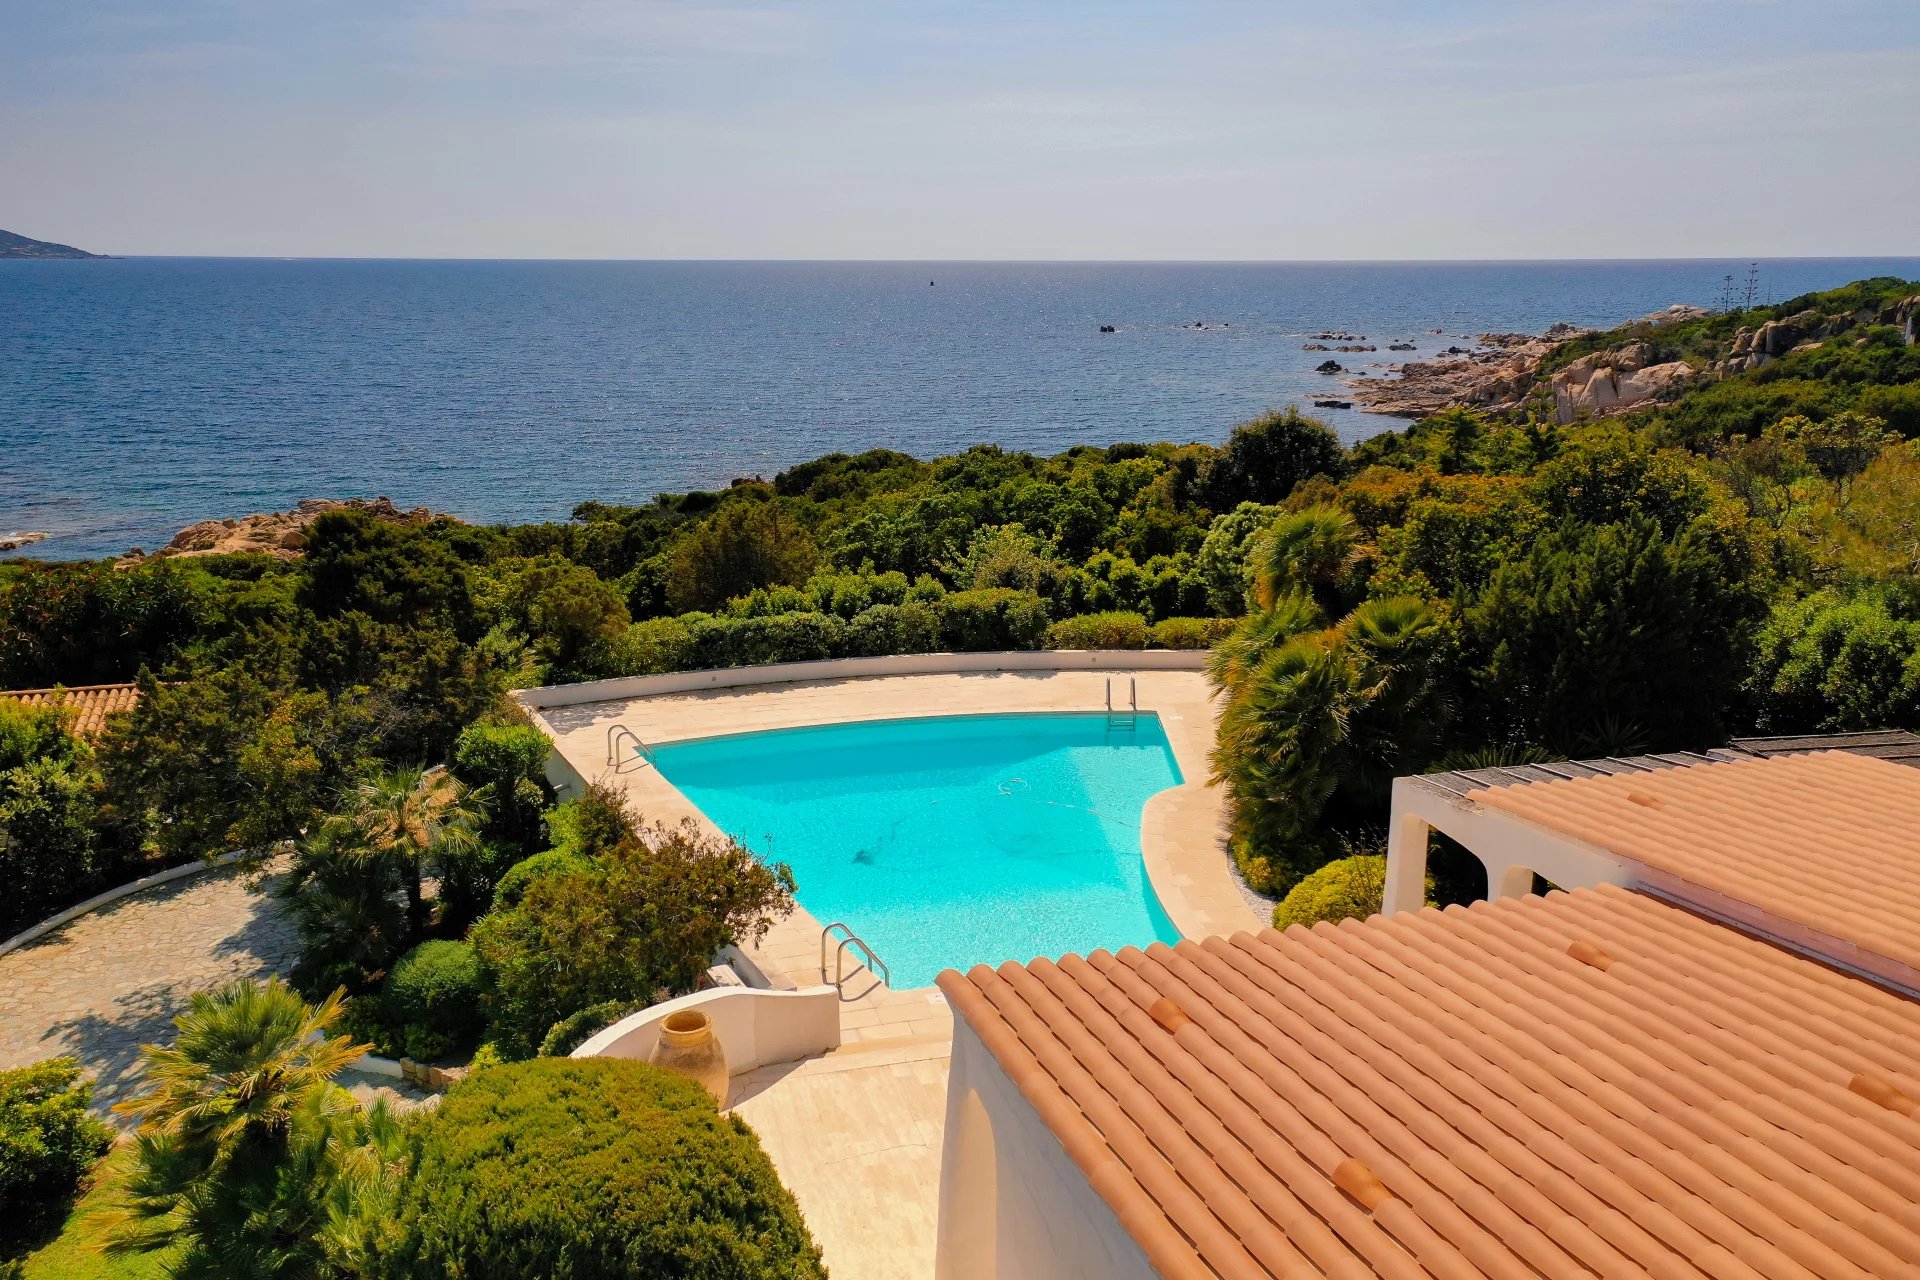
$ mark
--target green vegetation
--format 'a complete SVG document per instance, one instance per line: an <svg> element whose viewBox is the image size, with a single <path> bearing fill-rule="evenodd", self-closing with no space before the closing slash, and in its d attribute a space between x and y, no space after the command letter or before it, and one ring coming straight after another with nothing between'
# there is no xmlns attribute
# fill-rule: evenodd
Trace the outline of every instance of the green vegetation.
<svg viewBox="0 0 1920 1280"><path fill-rule="evenodd" d="M26 1242L69 1204L90 1167L108 1146L111 1132L90 1113L92 1086L80 1078L79 1064L71 1058L56 1058L23 1068L0 1072L0 1204L7 1207L0 1219L0 1259Z"/></svg>
<svg viewBox="0 0 1920 1280"><path fill-rule="evenodd" d="M1276 923L1339 918L1373 909L1391 778L1405 773L1593 754L1713 748L1732 734L1914 725L1920 714L1920 352L1893 323L1920 285L1877 279L1766 309L1581 338L1551 355L1549 368L1634 340L1715 373L1621 419L1561 426L1527 408L1499 418L1455 408L1343 451L1328 429L1290 409L1238 427L1225 445L1121 444L1041 458L985 446L927 462L889 451L828 455L774 477L627 506L585 503L564 523L484 528L333 512L313 524L299 560L220 556L130 566L20 562L0 566L0 685L139 681L140 706L92 746L74 739L61 715L0 704L0 933L142 871L235 848L292 855L281 890L303 940L294 987L234 988L197 999L174 1048L155 1057L125 1178L100 1174L123 1212L113 1238L199 1275L477 1275L507 1256L578 1274L815 1275L818 1259L747 1134L645 1082L558 1057L624 1010L691 988L725 943L756 936L792 902L791 874L689 830L648 827L603 788L555 805L541 737L502 695L517 685L678 669L873 654L1066 646L1203 648L1223 702L1213 765L1228 790L1233 857L1251 885L1282 898ZM335 1024L415 1056L478 1047L479 1070L420 1135L355 1106L328 1078L350 1050ZM743 1192L608 1177L608 1168L650 1169L674 1142L713 1151ZM544 1090L563 1090L606 1142L526 1162L551 1136ZM1483 894L1476 863L1438 841L1433 896L1447 902ZM1768 359L1754 359L1752 331L1771 321ZM72 1220L47 1257L95 1229Z"/></svg>
<svg viewBox="0 0 1920 1280"><path fill-rule="evenodd" d="M0 1259L0 1277L16 1280L164 1280L183 1252L176 1248L135 1255L110 1255L106 1250L113 1219L113 1205L122 1195L121 1185L133 1165L135 1150L130 1146L118 1146L94 1165L87 1178L84 1194L67 1208L57 1233L22 1256L11 1273L6 1262Z"/></svg>
<svg viewBox="0 0 1920 1280"><path fill-rule="evenodd" d="M473 1276L568 1276L578 1280L641 1276L695 1276L716 1280L799 1280L825 1276L818 1250L753 1134L738 1118L720 1115L702 1087L654 1067L620 1059L547 1059L489 1068L460 1083L419 1127L417 1161L400 1205L395 1243L375 1274L393 1280Z"/></svg>
<svg viewBox="0 0 1920 1280"><path fill-rule="evenodd" d="M390 1030L376 1045L391 1054L429 1062L472 1047L478 1040L485 1022L481 1001L483 979L478 957L472 945L464 941L430 940L416 946L398 961L386 978L377 1005Z"/></svg>
<svg viewBox="0 0 1920 1280"><path fill-rule="evenodd" d="M365 1111L332 1078L367 1048L330 1032L341 1012L337 997L313 1008L275 979L267 983L240 982L196 995L176 1021L175 1043L144 1050L150 1092L115 1106L138 1122L130 1166L117 1187L106 1243L110 1255L176 1254L169 1269L186 1276L330 1277L361 1274L377 1249L396 1187L403 1134L382 1104Z"/></svg>
<svg viewBox="0 0 1920 1280"><path fill-rule="evenodd" d="M517 902L482 919L471 934L486 976L486 1001L494 1039L509 1057L533 1055L557 1023L586 1008L612 1002L632 1007L691 990L720 947L739 939L757 940L776 919L792 908L793 878L784 866L769 867L736 843L709 838L691 826L650 828L631 834L575 867L558 869L527 882Z"/></svg>

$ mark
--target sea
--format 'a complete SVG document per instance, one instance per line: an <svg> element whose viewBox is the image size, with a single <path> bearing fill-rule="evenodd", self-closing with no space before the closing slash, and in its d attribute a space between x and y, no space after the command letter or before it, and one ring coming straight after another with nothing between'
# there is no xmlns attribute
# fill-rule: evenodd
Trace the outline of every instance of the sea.
<svg viewBox="0 0 1920 1280"><path fill-rule="evenodd" d="M1539 331L1558 321L1605 327L1677 303L1713 306L1747 291L1747 260L1283 263L632 262L129 258L97 261L0 261L0 529L51 535L13 554L77 560L157 547L190 522L286 508L304 497L382 496L478 522L561 520L580 502L647 503L656 493L719 487L827 453L885 447L928 458L983 443L1044 453L1124 441L1222 441L1234 425L1268 409L1341 393L1340 378L1313 372L1328 357L1370 377L1487 332ZM1764 260L1753 266L1756 301L1775 300L1877 274L1920 278L1920 258ZM1349 442L1402 424L1348 409L1315 410ZM1359 355L1302 351L1321 332L1346 332L1380 349Z"/></svg>

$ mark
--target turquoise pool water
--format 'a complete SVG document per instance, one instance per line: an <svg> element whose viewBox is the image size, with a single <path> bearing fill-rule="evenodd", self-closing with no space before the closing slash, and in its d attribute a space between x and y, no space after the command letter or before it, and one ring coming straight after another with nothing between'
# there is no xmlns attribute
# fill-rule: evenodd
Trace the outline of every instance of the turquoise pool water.
<svg viewBox="0 0 1920 1280"><path fill-rule="evenodd" d="M658 769L723 830L762 856L792 866L801 903L823 923L845 920L887 963L896 989L927 985L945 968L1177 940L1178 935L1155 897L1142 865L1139 823L1146 799L1183 781L1157 716L1142 713L1134 729L1109 729L1105 714L970 716L856 723L694 740L653 749Z"/></svg>

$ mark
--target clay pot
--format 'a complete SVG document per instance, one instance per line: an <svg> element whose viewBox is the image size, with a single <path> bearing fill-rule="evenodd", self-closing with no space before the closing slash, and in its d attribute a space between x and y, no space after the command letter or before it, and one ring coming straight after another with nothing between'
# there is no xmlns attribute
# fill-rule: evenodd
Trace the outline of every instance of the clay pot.
<svg viewBox="0 0 1920 1280"><path fill-rule="evenodd" d="M697 1010L682 1010L669 1015L661 1024L659 1037L650 1059L653 1064L694 1080L710 1091L719 1106L725 1106L728 1092L729 1071L724 1049L714 1032L710 1017Z"/></svg>

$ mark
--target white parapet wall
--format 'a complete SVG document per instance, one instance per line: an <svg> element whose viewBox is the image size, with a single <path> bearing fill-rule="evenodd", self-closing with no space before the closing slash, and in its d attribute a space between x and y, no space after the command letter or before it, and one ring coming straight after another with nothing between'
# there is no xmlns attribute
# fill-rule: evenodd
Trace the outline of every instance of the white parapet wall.
<svg viewBox="0 0 1920 1280"><path fill-rule="evenodd" d="M531 710L722 688L871 677L1006 671L1125 670L1204 670L1209 650L1037 650L972 653L939 653L850 658L713 669L617 678L520 690L510 696Z"/></svg>
<svg viewBox="0 0 1920 1280"><path fill-rule="evenodd" d="M793 990L769 990L735 987L706 990L666 1001L628 1015L580 1045L570 1056L574 1058L611 1057L647 1061L653 1053L663 1021L676 1012L695 1009L707 1015L726 1054L730 1073L737 1075L760 1066L800 1060L835 1049L841 1044L840 992L832 986L815 986Z"/></svg>

